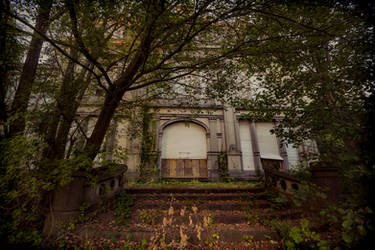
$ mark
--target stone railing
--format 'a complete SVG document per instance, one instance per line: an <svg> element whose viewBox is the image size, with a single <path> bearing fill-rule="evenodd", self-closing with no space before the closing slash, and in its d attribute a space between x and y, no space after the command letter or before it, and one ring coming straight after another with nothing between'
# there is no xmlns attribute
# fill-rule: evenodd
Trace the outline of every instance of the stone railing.
<svg viewBox="0 0 375 250"><path fill-rule="evenodd" d="M329 165L329 164L322 162L314 162L310 164L310 168L312 176L311 179L311 183L321 187L327 189L327 201L334 203L340 202L340 196L341 190L339 182L338 169ZM301 183L301 179L290 173L285 171L280 171L276 166L272 166L267 167L263 166L265 175L265 187L274 187L278 188L287 192L294 190L299 190Z"/></svg>
<svg viewBox="0 0 375 250"><path fill-rule="evenodd" d="M115 191L121 189L123 180L124 173L127 171L127 166L122 164L117 164L115 165L105 166L94 169L89 173L77 172L72 175L73 179L70 183L58 188L55 192L53 200L50 208L50 212L47 216L43 229L43 233L49 236L51 235L55 235L70 222L75 218L77 218L80 214L81 205L84 203L96 204L101 198L108 198L115 194ZM95 185L90 184L91 182L91 176L95 181Z"/></svg>
<svg viewBox="0 0 375 250"><path fill-rule="evenodd" d="M93 170L93 175L95 179L95 185L93 185L88 182L85 183L84 188L84 202L94 204L98 202L102 198L107 198L113 195L117 191L122 188L124 176L124 174L127 170L127 166L124 164L115 164L117 165L106 166L98 168Z"/></svg>
<svg viewBox="0 0 375 250"><path fill-rule="evenodd" d="M281 171L277 168L272 166L268 167L264 167L265 179L265 186L268 187L276 187L283 190L288 192L292 190L298 190L301 183L301 180L297 177L288 172Z"/></svg>

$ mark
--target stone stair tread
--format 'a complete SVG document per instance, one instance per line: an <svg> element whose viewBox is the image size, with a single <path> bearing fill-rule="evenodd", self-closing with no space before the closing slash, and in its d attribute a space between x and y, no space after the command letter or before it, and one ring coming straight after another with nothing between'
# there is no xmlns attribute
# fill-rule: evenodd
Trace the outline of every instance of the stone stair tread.
<svg viewBox="0 0 375 250"><path fill-rule="evenodd" d="M198 193L195 192L191 193L169 193L165 192L167 193L136 193L132 195L137 199L144 199L149 198L147 199L160 198L158 199L165 198L206 198L221 197L225 198L230 197L228 198L234 197L240 199L242 198L247 199L259 199L264 198L265 194L265 193L261 192L257 193L249 192L214 192L208 193L210 192Z"/></svg>
<svg viewBox="0 0 375 250"><path fill-rule="evenodd" d="M254 240L265 240L268 235L272 239L278 239L278 235L269 229L262 226L249 226L246 224L241 224L228 226L228 225L223 224L208 228L204 228L201 232L201 240L205 240L210 238L214 234L219 236L220 241L239 242L244 241L244 236L252 236ZM137 226L133 225L128 232L119 232L121 238L130 238L126 235L131 235L132 240L139 241L146 239L150 239L157 232L162 233L162 227L160 226L147 230L146 228L139 225ZM166 234L167 241L175 240L179 240L180 236L180 226L175 224L174 230L169 229ZM196 234L195 228L186 226L182 229L184 233L189 233L193 241L198 241Z"/></svg>
<svg viewBox="0 0 375 250"><path fill-rule="evenodd" d="M246 202L236 201L231 201L230 203L223 201L219 200L217 201L210 201L195 203L190 204L182 201L177 201L173 202L174 209L180 209L184 207L191 207L195 205L199 210L206 209L229 210L241 210L250 205ZM165 202L159 201L153 201L144 201L135 203L134 208L163 209L168 209L170 206L170 204ZM265 207L269 206L269 202L265 201L261 201L256 204L252 204L251 206L256 207Z"/></svg>
<svg viewBox="0 0 375 250"><path fill-rule="evenodd" d="M256 249L278 249L280 242L277 234L271 230L270 226L262 225L267 220L278 219L292 225L298 225L300 215L297 209L287 207L275 209L267 199L263 188L196 187L133 187L125 189L135 199L131 209L131 216L124 221L113 215L113 211L108 211L99 215L93 220L87 223L87 227L80 230L78 234L82 241L88 238L100 241L100 239L123 241L138 244L144 240L150 241L152 237L165 238L165 242L178 242L181 238L180 229L189 237L189 249L209 249L205 241L211 239L215 234L220 237L216 240L214 249L234 249L245 249L254 248L255 242L260 244ZM173 209L172 216L168 214L172 205ZM167 223L164 219L174 219ZM197 229L201 229L199 239ZM165 230L166 235L162 235Z"/></svg>
<svg viewBox="0 0 375 250"><path fill-rule="evenodd" d="M258 200L254 202L245 201L241 200L232 200L228 203L228 201L224 200L206 200L202 201L190 202L188 199L187 201L181 200L166 201L162 199L147 199L145 200L135 200L134 204L135 206L139 206L145 204L162 204L170 206L181 206L179 205L191 206L195 205L198 206L204 204L236 204L255 206L259 204L269 204L271 203L265 200Z"/></svg>
<svg viewBox="0 0 375 250"><path fill-rule="evenodd" d="M145 193L191 193L196 192L201 194L204 193L216 193L237 192L246 192L257 193L264 192L265 189L262 187L219 187L221 186L213 187L201 187L197 186L185 187L181 186L183 187L128 187L123 190L127 191L127 192L132 194Z"/></svg>
<svg viewBox="0 0 375 250"><path fill-rule="evenodd" d="M177 224L185 224L190 222L190 218L195 224L198 221L203 221L204 217L209 215L212 220L212 224L216 224L221 223L225 224L238 223L250 223L248 217L256 216L258 221L266 219L269 220L276 218L291 219L297 219L300 217L300 213L297 211L277 211L279 212L271 211L265 211L259 210L258 214L248 214L247 212L236 210L229 212L225 210L207 210L201 211L196 214L187 211L184 216L180 216L180 210L178 210L174 216L175 222ZM168 218L168 210L158 211L153 210L155 209L138 209L133 212L132 217L132 223L143 223L141 216L144 215L150 215L154 214L154 223L158 224L162 223L163 217ZM157 212L157 215L154 213Z"/></svg>

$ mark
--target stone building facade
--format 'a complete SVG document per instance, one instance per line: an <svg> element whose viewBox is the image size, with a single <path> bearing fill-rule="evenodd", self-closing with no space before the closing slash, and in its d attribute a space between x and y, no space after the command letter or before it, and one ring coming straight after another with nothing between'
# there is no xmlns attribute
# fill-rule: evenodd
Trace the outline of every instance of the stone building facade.
<svg viewBox="0 0 375 250"><path fill-rule="evenodd" d="M149 111L152 116L152 121L148 126L149 140L152 145L151 150L154 157L152 162L147 162L145 167L142 161L142 135L131 139L128 131L132 121L122 118L122 114L118 112L112 122L111 128L108 132L106 142L103 146L103 151L106 152L105 159L125 164L128 166L127 178L134 180L139 178L141 166L153 170L153 178L162 179L184 179L212 181L219 181L219 170L218 157L224 154L227 158L227 167L230 178L238 180L246 180L259 178L263 173L263 166L268 165L275 165L281 169L290 169L302 163L306 154L317 152L315 142L308 142L298 147L282 144L280 139L270 132L274 125L279 121L280 117L275 117L272 121L256 122L243 118L248 111L220 105L211 105L203 104L196 108L188 107L183 107L176 102L166 101L151 105ZM88 136L95 123L95 107L86 106L80 113L82 117L90 117L85 124ZM119 150L126 151L126 157L121 158L116 154Z"/></svg>

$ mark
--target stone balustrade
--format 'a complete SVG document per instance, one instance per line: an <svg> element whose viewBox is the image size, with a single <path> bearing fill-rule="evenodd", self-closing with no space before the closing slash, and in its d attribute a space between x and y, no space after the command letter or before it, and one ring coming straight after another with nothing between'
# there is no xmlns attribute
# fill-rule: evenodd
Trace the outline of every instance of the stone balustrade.
<svg viewBox="0 0 375 250"><path fill-rule="evenodd" d="M289 192L293 190L298 190L301 183L301 180L297 177L288 172L281 171L277 168L273 166L268 166L270 167L264 167L265 179L265 186L268 187L276 187L285 191Z"/></svg>

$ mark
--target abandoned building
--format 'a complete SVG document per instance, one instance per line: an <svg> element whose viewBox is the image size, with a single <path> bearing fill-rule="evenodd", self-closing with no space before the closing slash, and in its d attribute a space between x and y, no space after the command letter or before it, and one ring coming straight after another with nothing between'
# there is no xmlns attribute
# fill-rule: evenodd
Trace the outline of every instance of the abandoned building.
<svg viewBox="0 0 375 250"><path fill-rule="evenodd" d="M196 112L190 107L183 107L175 100L165 100L153 104L149 109L151 120L147 127L147 136L150 145L148 154L152 154L152 159L142 163L142 135L132 138L129 133L130 120L122 119L122 115L119 111L113 120L104 145L105 159L128 165L126 176L129 180L138 180L140 173L141 164L150 171L153 178L162 179L176 179L210 181L219 181L219 157L225 154L227 172L232 180L247 180L256 179L262 175L264 165L275 165L281 169L291 169L304 161L304 155L317 151L316 144L312 141L308 141L304 144L297 147L285 144L274 134L270 132L281 117L275 117L272 121L256 122L242 118L248 111L220 105L202 104L198 107L201 112ZM95 123L95 104L86 104L80 111L80 116L88 118L84 124L88 135L92 130ZM126 152L124 158L119 158L116 153L119 149Z"/></svg>

